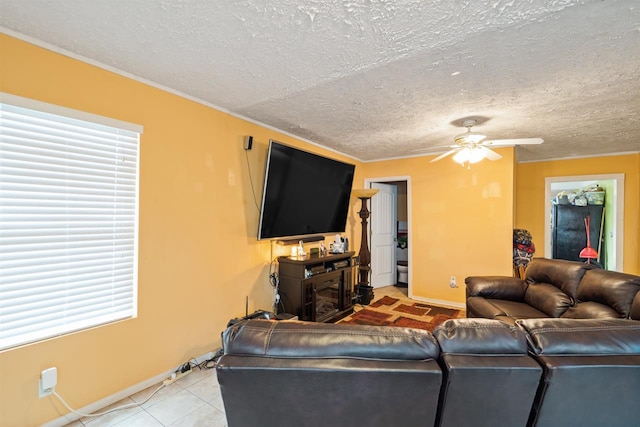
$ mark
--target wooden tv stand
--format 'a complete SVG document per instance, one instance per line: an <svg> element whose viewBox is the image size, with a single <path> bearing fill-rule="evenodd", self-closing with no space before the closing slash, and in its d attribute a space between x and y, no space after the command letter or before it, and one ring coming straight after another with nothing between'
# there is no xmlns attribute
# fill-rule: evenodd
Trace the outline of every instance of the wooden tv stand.
<svg viewBox="0 0 640 427"><path fill-rule="evenodd" d="M279 266L279 290L286 312L297 315L299 320L319 322L334 322L352 313L353 309L353 295L354 273L357 262L352 251L339 254L330 254L323 256L290 257L282 256L278 258Z"/></svg>

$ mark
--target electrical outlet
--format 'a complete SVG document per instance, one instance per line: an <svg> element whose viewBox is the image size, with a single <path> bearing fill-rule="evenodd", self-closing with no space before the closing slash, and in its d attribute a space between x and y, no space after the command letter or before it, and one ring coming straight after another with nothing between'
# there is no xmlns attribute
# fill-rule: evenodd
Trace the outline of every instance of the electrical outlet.
<svg viewBox="0 0 640 427"><path fill-rule="evenodd" d="M45 397L52 394L53 390L57 384L57 367L52 367L46 369L42 371L39 380L39 398Z"/></svg>
<svg viewBox="0 0 640 427"><path fill-rule="evenodd" d="M451 276L450 279L450 287L453 288L457 288L456 276Z"/></svg>

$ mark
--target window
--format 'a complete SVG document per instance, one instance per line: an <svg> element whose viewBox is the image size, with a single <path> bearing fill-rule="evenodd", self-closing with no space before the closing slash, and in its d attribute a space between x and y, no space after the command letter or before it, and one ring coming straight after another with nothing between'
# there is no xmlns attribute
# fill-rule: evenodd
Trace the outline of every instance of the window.
<svg viewBox="0 0 640 427"><path fill-rule="evenodd" d="M0 92L0 350L123 319L135 317L137 313L137 250L139 139L143 127L6 94Z"/></svg>

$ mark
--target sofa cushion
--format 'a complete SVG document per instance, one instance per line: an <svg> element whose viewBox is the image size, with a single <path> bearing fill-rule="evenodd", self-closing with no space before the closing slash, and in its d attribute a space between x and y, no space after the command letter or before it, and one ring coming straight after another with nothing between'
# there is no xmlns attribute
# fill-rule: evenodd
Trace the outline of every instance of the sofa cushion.
<svg viewBox="0 0 640 427"><path fill-rule="evenodd" d="M525 296L525 302L535 308L546 314L546 317L558 317L564 313L572 304L572 298L553 284L545 283L535 283L528 286Z"/></svg>
<svg viewBox="0 0 640 427"><path fill-rule="evenodd" d="M594 268L593 265L579 262L554 259L538 258L534 258L527 267L525 275L525 281L530 284L539 282L551 284L559 289L572 298L575 296L576 290L583 276L587 270Z"/></svg>
<svg viewBox="0 0 640 427"><path fill-rule="evenodd" d="M625 318L629 316L631 305L635 295L640 291L640 277L634 275L611 271L595 269L586 272L577 289L576 298L576 302L596 302L609 306L619 314L615 317Z"/></svg>
<svg viewBox="0 0 640 427"><path fill-rule="evenodd" d="M588 319L611 318L621 318L620 314L615 310L607 305L596 302L582 302L573 307L570 308L560 316L563 318Z"/></svg>
<svg viewBox="0 0 640 427"><path fill-rule="evenodd" d="M428 331L408 328L321 323L290 321L249 320L237 328L230 327L225 331L224 342L225 354L299 358L312 357L344 357L392 360L418 360L437 359L439 355L439 347L432 334Z"/></svg>
<svg viewBox="0 0 640 427"><path fill-rule="evenodd" d="M467 298L466 303L466 309L467 317L478 317L490 319L500 315L505 315L504 311L492 304L492 300L487 299L483 297L473 296Z"/></svg>
<svg viewBox="0 0 640 427"><path fill-rule="evenodd" d="M524 302L520 302L503 300L489 300L489 302L502 312L501 316L507 316L518 319L521 318L544 318L549 316L547 314L531 306Z"/></svg>
<svg viewBox="0 0 640 427"><path fill-rule="evenodd" d="M522 330L516 327L508 325L496 320L486 319L470 319L449 319L434 329L433 334L440 346L441 353L448 354L527 354L527 343L526 338Z"/></svg>
<svg viewBox="0 0 640 427"><path fill-rule="evenodd" d="M640 322L626 319L526 319L515 322L527 332L530 350L537 355L640 355Z"/></svg>

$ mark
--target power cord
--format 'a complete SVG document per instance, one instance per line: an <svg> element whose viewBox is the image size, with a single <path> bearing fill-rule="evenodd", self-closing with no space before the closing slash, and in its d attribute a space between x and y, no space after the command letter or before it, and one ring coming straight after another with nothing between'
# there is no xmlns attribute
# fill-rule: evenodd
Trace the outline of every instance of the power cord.
<svg viewBox="0 0 640 427"><path fill-rule="evenodd" d="M224 350L221 348L216 351L216 352L213 357L197 365L199 369L203 370L214 369L220 357L224 354Z"/></svg>
<svg viewBox="0 0 640 427"><path fill-rule="evenodd" d="M279 308L282 308L282 313L286 312L280 293L279 286L279 278L277 272L271 272L269 278L270 283L274 290L274 303L273 305L275 314L279 312Z"/></svg>
<svg viewBox="0 0 640 427"><path fill-rule="evenodd" d="M199 364L195 358L191 358L185 363L175 370L171 377L171 381L166 380L143 401L124 405L99 413L87 414L74 409L56 392L55 387L45 391L50 391L70 412L85 417L97 417L117 411L137 406L140 406L147 402L163 388L169 385L178 378L176 378L176 374L184 374L192 370L192 368L198 367L201 370L212 369L216 365L209 366L210 361L216 363L218 358L222 356L222 349L219 349L212 358Z"/></svg>
<svg viewBox="0 0 640 427"><path fill-rule="evenodd" d="M253 200L258 212L260 212L260 207L258 204L255 190L251 173L251 168L248 156L248 150L245 149L245 154L247 165L249 175L249 179L253 196Z"/></svg>
<svg viewBox="0 0 640 427"><path fill-rule="evenodd" d="M167 385L162 384L154 391L142 402L129 404L118 407L102 412L98 413L88 414L78 411L74 409L55 391L55 387L51 389L51 393L60 400L61 403L71 412L75 414L79 415L83 417L96 417L100 416L120 410L142 405L149 400L158 392Z"/></svg>

